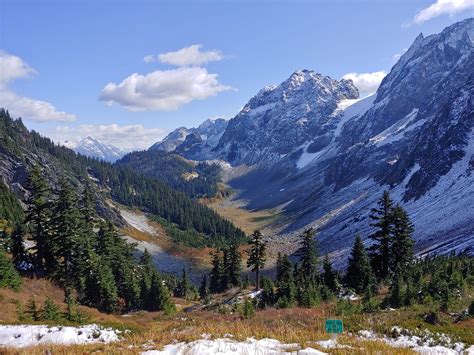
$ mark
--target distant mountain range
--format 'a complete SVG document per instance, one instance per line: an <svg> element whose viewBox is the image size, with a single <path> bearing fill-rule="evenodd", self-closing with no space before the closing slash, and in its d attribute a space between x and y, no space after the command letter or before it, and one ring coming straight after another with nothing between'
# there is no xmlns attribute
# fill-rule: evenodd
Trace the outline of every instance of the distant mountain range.
<svg viewBox="0 0 474 355"><path fill-rule="evenodd" d="M281 207L284 215L274 225L282 236L290 236L310 225L321 230L318 238L326 251L344 253L357 233L367 236L369 229L368 213L384 189L389 189L395 200L405 206L412 217L416 230L417 250L421 253L473 249L474 227L474 94L474 18L454 24L437 34L426 37L420 34L384 79L374 95L361 99L357 89L350 80L337 80L309 70L298 70L279 85L264 88L252 98L231 121L220 123L214 134L204 133L199 129L179 128L152 149L172 151L194 160L222 159L234 166L251 165L250 172L229 182L240 190L252 209Z"/></svg>
<svg viewBox="0 0 474 355"><path fill-rule="evenodd" d="M89 137L84 138L78 142L65 141L63 145L69 148L74 150L76 152L89 157L95 158L109 162L114 162L123 157L127 152L127 151L117 147L102 142L91 136L87 136Z"/></svg>
<svg viewBox="0 0 474 355"><path fill-rule="evenodd" d="M213 156L213 152L223 134L227 127L228 123L225 119L219 118L215 119L208 119L196 128L189 128L181 127L173 131L165 137L162 141L155 144L149 150L162 150L168 152L174 152L195 160L205 160Z"/></svg>

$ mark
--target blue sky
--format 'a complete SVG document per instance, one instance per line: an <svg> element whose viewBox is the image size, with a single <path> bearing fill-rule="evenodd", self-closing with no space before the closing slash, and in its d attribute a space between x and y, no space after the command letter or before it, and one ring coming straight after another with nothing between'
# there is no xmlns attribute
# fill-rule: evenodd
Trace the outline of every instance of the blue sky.
<svg viewBox="0 0 474 355"><path fill-rule="evenodd" d="M337 79L349 73L366 74L366 76L353 75L363 92L373 91L382 77L381 71L388 72L400 54L408 47L419 33L432 34L457 21L474 15L474 2L470 0L330 1L146 1L0 0L0 105L22 116L27 126L57 140L78 139L90 134L104 141L127 148L144 148L178 126L195 126L209 117L233 117L245 103L265 85L278 84L298 69L311 69Z"/></svg>

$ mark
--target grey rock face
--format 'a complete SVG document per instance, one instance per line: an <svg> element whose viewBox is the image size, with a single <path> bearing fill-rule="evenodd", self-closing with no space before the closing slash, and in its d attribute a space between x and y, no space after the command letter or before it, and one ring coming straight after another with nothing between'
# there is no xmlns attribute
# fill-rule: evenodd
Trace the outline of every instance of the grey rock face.
<svg viewBox="0 0 474 355"><path fill-rule="evenodd" d="M149 150L153 150L155 149L178 153L190 159L201 160L205 160L211 158L211 152L217 145L227 126L228 122L225 119L220 118L216 119L208 119L196 128L189 128L181 127L173 131L165 137L162 141L155 144Z"/></svg>
<svg viewBox="0 0 474 355"><path fill-rule="evenodd" d="M284 235L291 235L310 225L320 229L319 239L324 250L344 254L352 243L355 233L369 234L368 212L384 189L390 190L396 202L402 203L412 217L416 230L417 249L421 254L431 251L444 252L467 249L473 252L474 220L474 170L474 18L451 25L440 33L426 37L421 34L384 79L375 95L356 102L357 94L350 82L338 82L307 71L296 72L280 86L266 88L259 92L229 124L215 151L216 155L236 165L244 163L256 166L250 173L230 182L242 191L242 197L250 201L249 208L270 208L284 205L285 218L276 224Z"/></svg>
<svg viewBox="0 0 474 355"><path fill-rule="evenodd" d="M310 140L325 140L324 136L334 127L334 121L330 115L337 109L338 102L348 99L357 99L359 95L358 91L351 81L345 80L338 81L314 72L306 70L295 71L286 81L277 86L266 87L250 100L236 117L231 120L218 145L214 150L216 158L221 158L235 165L246 164L258 164L276 162Z"/></svg>

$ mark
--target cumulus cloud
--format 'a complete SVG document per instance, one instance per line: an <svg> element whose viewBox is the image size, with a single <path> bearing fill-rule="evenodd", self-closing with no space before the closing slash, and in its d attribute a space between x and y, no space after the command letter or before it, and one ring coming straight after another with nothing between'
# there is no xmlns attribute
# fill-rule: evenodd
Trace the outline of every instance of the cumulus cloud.
<svg viewBox="0 0 474 355"><path fill-rule="evenodd" d="M45 101L32 99L27 97L22 97L7 89L5 90L0 89L0 106L8 109L12 117L22 117L37 122L60 121L75 121L75 116L59 110L53 105L50 103Z"/></svg>
<svg viewBox="0 0 474 355"><path fill-rule="evenodd" d="M59 110L53 105L48 102L20 96L11 90L7 84L17 79L26 78L37 72L32 68L19 57L10 54L0 50L0 106L8 109L12 117L20 117L38 122L55 121L71 121L75 120L75 116Z"/></svg>
<svg viewBox="0 0 474 355"><path fill-rule="evenodd" d="M208 73L205 68L197 67L183 67L170 70L157 70L145 75L136 73L132 74L119 83L108 83L101 92L99 99L110 105L116 103L131 111L144 111L148 110L163 111L168 111L175 110L182 106L195 100L202 100L224 91L230 90L233 88L221 84L217 78L217 74Z"/></svg>
<svg viewBox="0 0 474 355"><path fill-rule="evenodd" d="M32 68L19 57L12 55L0 50L0 85L4 85L10 81L15 79L27 77L37 72Z"/></svg>
<svg viewBox="0 0 474 355"><path fill-rule="evenodd" d="M139 124L135 125L124 125L112 124L108 125L80 125L75 127L65 126L57 126L54 131L44 133L56 142L64 144L67 140L69 146L74 146L82 139L88 136L92 136L102 142L127 150L137 150L146 149L150 146L164 137L166 131L161 128L146 128Z"/></svg>
<svg viewBox="0 0 474 355"><path fill-rule="evenodd" d="M155 55L148 55L144 57L144 61L148 63L152 62L157 61L167 64L173 65L181 67L186 66L200 66L212 61L219 61L223 59L223 56L221 52L217 50L201 51L202 45L200 44L195 44L190 46L182 48L176 51Z"/></svg>
<svg viewBox="0 0 474 355"><path fill-rule="evenodd" d="M474 0L438 0L426 8L419 11L415 16L413 20L414 23L419 24L429 20L436 17L443 15L448 15L452 16L460 12L470 9L474 9Z"/></svg>
<svg viewBox="0 0 474 355"><path fill-rule="evenodd" d="M378 72L366 73L356 73L354 72L346 74L341 78L348 79L352 80L354 84L360 91L361 95L365 95L370 94L375 92L379 86L381 82L386 75L386 71L376 71Z"/></svg>

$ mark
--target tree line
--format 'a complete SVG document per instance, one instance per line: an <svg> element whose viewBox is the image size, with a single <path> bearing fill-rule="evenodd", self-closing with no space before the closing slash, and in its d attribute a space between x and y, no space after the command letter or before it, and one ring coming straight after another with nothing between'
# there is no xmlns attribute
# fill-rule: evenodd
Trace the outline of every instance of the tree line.
<svg viewBox="0 0 474 355"><path fill-rule="evenodd" d="M216 212L180 191L175 190L166 182L142 173L140 169L134 170L126 166L115 165L92 158L85 157L67 148L55 144L49 139L34 131L29 132L20 119L14 121L6 110L0 108L0 152L24 162L26 166L31 166L31 160L26 158L27 152L40 157L44 156L54 164L58 176L65 175L73 176L82 184L86 183L90 175L98 179L97 183L116 201L132 208L138 208L174 224L181 231L179 240L185 242L192 239L196 232L206 241L206 246L215 246L224 243L226 239L238 239L245 242L245 234L226 219L220 216ZM209 179L216 174L213 166L199 168ZM57 176L49 176L48 180L57 180Z"/></svg>
<svg viewBox="0 0 474 355"><path fill-rule="evenodd" d="M363 311L374 311L381 307L397 307L406 306L416 303L439 302L442 309L448 309L450 303L463 292L467 284L473 284L473 276L474 262L472 257L463 254L457 255L426 257L422 259L416 259L413 252L414 242L412 237L414 229L407 212L399 205L395 205L386 190L369 215L373 231L369 236L370 245L366 248L360 235L356 235L350 254L346 271L341 273L335 271L327 254L321 263L314 229L308 229L299 236L300 248L291 258L286 254L278 254L276 265L276 277L272 278L258 276L266 261L266 249L262 234L256 230L250 238L247 265L255 274L256 290L260 290L259 306L285 308L297 305L303 307L314 307L321 302L353 293L352 297L361 296ZM245 286L245 281L241 279L241 255L235 245L231 245L213 254L211 272L203 277L200 293L202 299L208 301L210 294L223 292L232 287ZM375 297L385 284L389 286L389 291L381 303Z"/></svg>

